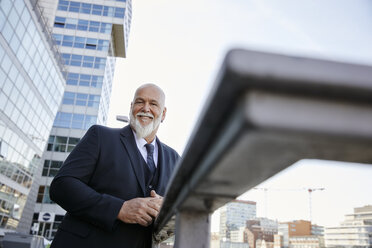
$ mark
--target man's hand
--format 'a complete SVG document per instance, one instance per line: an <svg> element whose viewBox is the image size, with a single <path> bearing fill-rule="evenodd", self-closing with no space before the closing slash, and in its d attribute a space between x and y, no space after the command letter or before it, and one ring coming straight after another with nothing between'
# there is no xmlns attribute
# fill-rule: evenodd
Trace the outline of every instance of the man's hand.
<svg viewBox="0 0 372 248"><path fill-rule="evenodd" d="M139 224L143 226L147 226L151 224L154 218L156 218L159 212L163 199L163 197L159 195L158 196L154 190L151 193L151 197L141 198L135 198L124 202L120 210L118 215L118 219L126 223Z"/></svg>
<svg viewBox="0 0 372 248"><path fill-rule="evenodd" d="M150 193L151 197L152 197L163 200L163 197L159 195L154 191L156 190L152 190Z"/></svg>

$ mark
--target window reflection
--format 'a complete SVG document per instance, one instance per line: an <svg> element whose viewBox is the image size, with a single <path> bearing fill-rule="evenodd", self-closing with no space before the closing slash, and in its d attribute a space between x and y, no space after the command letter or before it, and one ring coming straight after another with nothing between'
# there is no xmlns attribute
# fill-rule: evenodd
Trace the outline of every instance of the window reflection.
<svg viewBox="0 0 372 248"><path fill-rule="evenodd" d="M63 161L47 160L45 160L44 163L43 171L42 172L42 176L48 177L52 177L56 176L56 175L63 163ZM70 152L69 150L68 152Z"/></svg>
<svg viewBox="0 0 372 248"><path fill-rule="evenodd" d="M98 22L73 18L69 18L61 17L56 16L55 19L54 23L54 27L60 28L64 28L76 30L81 30L85 31L98 32L102 33L109 34L111 33L112 25L111 23Z"/></svg>
<svg viewBox="0 0 372 248"><path fill-rule="evenodd" d="M80 138L69 137L55 136L50 136L48 142L47 150L49 151L66 152L71 152L80 140Z"/></svg>
<svg viewBox="0 0 372 248"><path fill-rule="evenodd" d="M80 13L97 15L104 16L122 18L124 18L125 8L107 6L92 4L83 3L70 1L64 1L60 0L58 6L58 10L65 11Z"/></svg>
<svg viewBox="0 0 372 248"><path fill-rule="evenodd" d="M100 96L99 95L95 95L79 93L69 92L65 92L62 103L65 104L70 105L87 106L91 107L98 108L100 100Z"/></svg>

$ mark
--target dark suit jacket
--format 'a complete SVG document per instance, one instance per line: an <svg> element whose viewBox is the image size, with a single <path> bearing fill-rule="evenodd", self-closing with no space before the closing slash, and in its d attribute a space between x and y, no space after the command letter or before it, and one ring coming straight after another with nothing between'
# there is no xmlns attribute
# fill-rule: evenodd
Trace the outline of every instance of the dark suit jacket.
<svg viewBox="0 0 372 248"><path fill-rule="evenodd" d="M94 125L88 131L68 157L52 182L50 189L50 195L51 199L65 209L67 213L58 230L52 244L52 248L103 248L124 248L151 247L151 227L143 227L137 224L127 224L117 220L117 216L124 201L139 197L145 197L145 186L144 171L140 163L141 155L138 150L131 128L127 126L122 129L115 129ZM156 191L159 195L164 195L168 181L179 157L177 153L171 148L157 140L159 151L158 161L159 181Z"/></svg>

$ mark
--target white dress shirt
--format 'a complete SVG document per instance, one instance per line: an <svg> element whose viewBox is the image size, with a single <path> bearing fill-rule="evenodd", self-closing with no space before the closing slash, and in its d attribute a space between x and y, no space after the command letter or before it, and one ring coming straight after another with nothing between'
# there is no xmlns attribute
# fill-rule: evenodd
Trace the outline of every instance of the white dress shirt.
<svg viewBox="0 0 372 248"><path fill-rule="evenodd" d="M145 146L147 143L147 141L143 138L138 138L136 135L136 134L133 129L132 129L138 149L140 152L146 163L147 161L147 150ZM158 146L156 140L156 136L155 138L151 143L154 147L153 160L154 158L155 165L157 168L158 160Z"/></svg>

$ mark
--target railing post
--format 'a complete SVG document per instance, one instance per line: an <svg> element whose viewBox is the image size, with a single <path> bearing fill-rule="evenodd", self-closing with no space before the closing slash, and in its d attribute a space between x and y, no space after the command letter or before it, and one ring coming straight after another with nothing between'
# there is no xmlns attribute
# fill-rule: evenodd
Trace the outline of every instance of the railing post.
<svg viewBox="0 0 372 248"><path fill-rule="evenodd" d="M191 248L189 247L198 248L210 248L210 213L208 212L193 211L187 210L189 211L184 210L177 213L176 220L175 240L175 244L174 248Z"/></svg>

